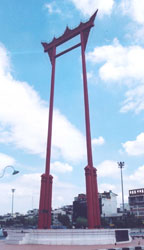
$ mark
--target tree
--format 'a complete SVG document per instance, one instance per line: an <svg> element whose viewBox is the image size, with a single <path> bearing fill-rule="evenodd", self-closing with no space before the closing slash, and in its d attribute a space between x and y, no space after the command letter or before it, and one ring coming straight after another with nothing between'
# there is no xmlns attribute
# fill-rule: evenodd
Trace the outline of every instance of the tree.
<svg viewBox="0 0 144 250"><path fill-rule="evenodd" d="M82 217L78 217L76 220L76 228L86 228L88 226L88 222L86 218Z"/></svg>
<svg viewBox="0 0 144 250"><path fill-rule="evenodd" d="M63 226L66 226L68 228L72 227L71 226L70 220L68 216L69 215L65 215L59 214L58 217L59 222L61 222Z"/></svg>

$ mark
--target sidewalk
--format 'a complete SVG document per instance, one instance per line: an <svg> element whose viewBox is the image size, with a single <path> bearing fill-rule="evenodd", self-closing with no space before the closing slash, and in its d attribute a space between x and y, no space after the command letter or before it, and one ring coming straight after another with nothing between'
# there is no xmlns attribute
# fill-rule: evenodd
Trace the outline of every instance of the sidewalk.
<svg viewBox="0 0 144 250"><path fill-rule="evenodd" d="M119 248L130 247L134 248L136 246L144 246L144 239L135 239L134 241L133 239L131 243L122 244L112 245L104 245L86 246L60 246L42 245L6 245L4 240L0 240L0 250L93 250L102 249Z"/></svg>

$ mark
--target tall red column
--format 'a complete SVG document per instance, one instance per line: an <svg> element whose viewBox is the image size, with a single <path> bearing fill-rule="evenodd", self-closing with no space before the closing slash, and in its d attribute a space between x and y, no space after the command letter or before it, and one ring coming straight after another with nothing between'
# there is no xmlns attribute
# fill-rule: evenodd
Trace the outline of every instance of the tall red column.
<svg viewBox="0 0 144 250"><path fill-rule="evenodd" d="M97 228L99 228L101 226L100 215L100 209L99 202L98 191L97 176L97 172L96 168L93 167L93 171L92 175L93 181L92 179L93 186L93 190L94 206L94 213L95 223L94 227Z"/></svg>
<svg viewBox="0 0 144 250"><path fill-rule="evenodd" d="M49 229L51 225L51 214L52 194L52 181L53 177L50 174L50 167L51 151L52 131L53 108L54 98L54 92L55 72L55 61L56 49L54 46L52 49L52 61L51 59L52 66L51 85L50 100L49 109L49 113L48 132L47 146L46 157L46 164L45 175L44 173L41 177L41 189L40 196L39 211L38 228L41 229Z"/></svg>
<svg viewBox="0 0 144 250"><path fill-rule="evenodd" d="M81 40L81 46L82 62L83 76L84 96L85 114L86 134L87 153L88 165L85 169L86 185L87 201L88 221L88 227L92 229L92 228L96 228L100 227L100 214L99 203L98 194L96 174L96 170L93 166L92 152L91 139L90 125L89 110L88 92L87 83L86 65L85 58L85 36L84 32L80 32Z"/></svg>

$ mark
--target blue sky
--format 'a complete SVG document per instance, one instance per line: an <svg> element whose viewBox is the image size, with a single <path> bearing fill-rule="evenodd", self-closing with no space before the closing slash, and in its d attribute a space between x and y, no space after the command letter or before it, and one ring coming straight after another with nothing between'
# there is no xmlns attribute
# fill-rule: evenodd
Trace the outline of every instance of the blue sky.
<svg viewBox="0 0 144 250"><path fill-rule="evenodd" d="M1 204L0 215L11 211L11 189L16 188L15 195L14 211L24 213L31 208L38 208L40 185L40 175L45 171L45 157L51 70L51 66L48 55L42 51L41 41L50 41L54 36L58 37L63 33L67 25L71 28L75 28L82 21L87 21L97 8L99 9L94 28L91 30L87 46L86 53L92 141L94 166L98 169L98 186L100 192L111 190L118 194L118 205L121 201L120 171L117 165L117 161L125 161L124 176L124 187L125 199L127 203L128 190L134 188L144 188L143 178L144 172L144 100L144 47L144 4L143 0L61 0L49 1L43 0L35 1L1 0L0 7L0 129L0 172L6 165L12 165L20 171L20 175L12 176L11 169L7 169L5 176L0 179ZM53 193L53 208L72 203L73 197L81 192L85 192L85 185L84 168L87 164L86 155L82 71L80 47L56 60L56 74L52 147L51 172L54 176ZM79 36L71 41L59 47L58 51L65 49L79 41Z"/></svg>

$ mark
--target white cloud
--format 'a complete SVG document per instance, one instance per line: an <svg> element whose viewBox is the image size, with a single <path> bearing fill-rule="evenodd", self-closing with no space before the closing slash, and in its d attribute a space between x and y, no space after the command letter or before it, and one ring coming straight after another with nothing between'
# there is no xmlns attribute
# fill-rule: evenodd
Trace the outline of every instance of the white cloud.
<svg viewBox="0 0 144 250"><path fill-rule="evenodd" d="M73 201L75 196L77 196L78 193L85 192L85 189L83 192L83 188L85 187L78 186L69 182L61 182L58 177L56 178L54 178L53 187L53 196L52 207L55 208L68 204L72 204Z"/></svg>
<svg viewBox="0 0 144 250"><path fill-rule="evenodd" d="M98 168L98 191L101 192L112 190L112 192L116 193L118 195L117 198L118 204L122 203L122 198L121 193L122 195L121 185L120 170L118 167L117 163L113 161L106 160L97 166ZM123 171L123 176L124 196L124 201L127 202L128 202L128 200L129 190L138 188L142 188L144 184L143 176L144 174L144 166L136 167L137 168L133 171L132 172L128 165ZM106 177L106 182L105 180L103 177ZM112 179L113 177L113 181L112 183ZM101 172L100 170L101 168Z"/></svg>
<svg viewBox="0 0 144 250"><path fill-rule="evenodd" d="M32 154L38 154L42 156L46 156L45 155L47 132L48 111L47 104L42 100L38 94L28 83L15 80L12 75L10 69L10 61L6 49L2 46L0 46L0 91L0 143L10 143L16 146L15 147L23 149ZM53 147L52 151L54 156L60 156L64 159L72 161L76 161L84 159L86 154L85 142L85 138L77 128L68 121L66 117L61 114L58 110L54 110L53 129L53 134L52 143Z"/></svg>
<svg viewBox="0 0 144 250"><path fill-rule="evenodd" d="M127 91L125 95L126 97L126 98L122 105L121 112L125 113L129 111L133 111L137 114L141 112L143 109L144 111L144 85L141 85L133 89Z"/></svg>
<svg viewBox="0 0 144 250"><path fill-rule="evenodd" d="M100 177L110 177L115 178L117 175L118 177L119 171L118 167L117 162L110 160L106 160L104 161L98 165L96 166L99 178Z"/></svg>
<svg viewBox="0 0 144 250"><path fill-rule="evenodd" d="M12 194L11 189L13 188L15 189L14 198L14 212L18 212L25 213L27 210L32 209L32 198L34 203L33 205L37 208L38 208L40 189L40 173L34 173L32 174L25 174L21 176L19 175L13 176L7 180L9 181L7 182L2 182L0 183L1 197L1 204L4 204L1 208L1 214L11 212L11 196Z"/></svg>
<svg viewBox="0 0 144 250"><path fill-rule="evenodd" d="M67 163L63 163L58 161L54 161L56 162L51 163L51 170L55 172L63 173L72 172L73 169L72 166L71 166Z"/></svg>
<svg viewBox="0 0 144 250"><path fill-rule="evenodd" d="M104 138L101 136L100 136L97 138L92 139L92 145L103 145L105 142Z"/></svg>
<svg viewBox="0 0 144 250"><path fill-rule="evenodd" d="M59 111L55 111L55 114L53 124L53 146L56 148L61 150L61 154L65 160L75 161L85 159L86 153L86 147L85 138L80 132L80 131L75 128L75 126L70 123Z"/></svg>
<svg viewBox="0 0 144 250"><path fill-rule="evenodd" d="M122 145L127 153L130 155L136 156L140 155L144 155L144 133L139 134L136 138L136 140L132 141L128 141L124 143L122 143Z"/></svg>
<svg viewBox="0 0 144 250"><path fill-rule="evenodd" d="M131 46L125 47L121 45L117 39L114 39L113 44L111 45L107 45L99 47L96 47L93 52L89 52L87 55L87 59L93 63L102 64L99 69L99 75L102 80L106 82L110 81L111 82L120 82L123 84L128 85L133 82L136 84L136 81L139 81L144 82L144 72L143 68L144 60L144 50L142 47L138 46Z"/></svg>
<svg viewBox="0 0 144 250"><path fill-rule="evenodd" d="M131 172L128 166L123 170L123 178L124 196L124 202L127 203L128 201L129 190L138 188L142 188L144 184L144 178L143 180L144 170L144 166L141 166L132 171ZM111 190L118 195L117 198L118 205L122 203L122 195L121 184L120 171L116 163L115 167L111 168L111 172L110 170L111 175L104 176L107 177L107 181L102 182L102 179L103 175L99 177L99 171L98 174L98 179L100 178L99 184L98 187L99 192L102 192ZM106 172L108 171L107 168L104 168L105 173ZM113 180L109 177L114 177L113 182L110 180ZM115 168L117 168L117 172L115 174Z"/></svg>
<svg viewBox="0 0 144 250"><path fill-rule="evenodd" d="M122 13L125 15L129 15L134 21L140 24L144 24L144 1L142 0L122 0L120 4L120 8L122 9Z"/></svg>
<svg viewBox="0 0 144 250"><path fill-rule="evenodd" d="M40 173L34 173L30 174L17 175L10 177L8 183L0 181L1 199L1 204L4 204L1 208L1 214L8 213L6 212L11 212L11 198L12 194L11 189L15 188L14 208L14 212L26 213L30 209L34 208L38 208L39 204L40 190ZM101 192L112 190L114 193L118 194L118 203L121 203L121 194L120 173L116 162L107 160L97 166L98 170L98 178L107 177L107 181L102 182L99 181L98 189L100 193ZM54 176L53 183L52 207L57 208L67 204L72 204L74 197L81 193L85 192L85 186L77 185L71 183L63 182L59 180L58 176ZM126 175L126 173L123 173L124 182L124 186L125 202L127 201L128 194L128 190L142 187L144 184L143 176L144 174L144 166L139 167L139 168L129 175ZM115 182L111 183L111 177L114 177Z"/></svg>
<svg viewBox="0 0 144 250"><path fill-rule="evenodd" d="M14 166L15 164L15 159L14 158L2 153L0 153L0 171L2 171L5 167L9 165Z"/></svg>
<svg viewBox="0 0 144 250"><path fill-rule="evenodd" d="M144 28L142 24L142 27L138 28L140 27L136 27L136 29L133 33L135 34L133 34L135 41L139 44L143 44L144 42ZM133 40L133 37L132 38Z"/></svg>
<svg viewBox="0 0 144 250"><path fill-rule="evenodd" d="M98 192L99 191L101 193L103 193L105 190L107 192L111 190L113 192L117 192L117 187L115 185L107 183L100 183L99 188Z"/></svg>
<svg viewBox="0 0 144 250"><path fill-rule="evenodd" d="M29 210L33 208L39 208L40 186L41 177L40 179L40 173L34 173L32 174L25 174L20 176L16 176L9 178L9 182L7 183L0 182L1 198L1 204L4 204L1 206L0 213L3 214L9 212L11 212L11 197L12 193L10 189L15 188L14 199L14 212L26 213ZM79 193L83 192L83 187L80 187L70 183L60 181L58 177L59 176L54 176L53 182L52 201L52 207L55 208L68 204L72 204L72 202L75 196Z"/></svg>
<svg viewBox="0 0 144 250"><path fill-rule="evenodd" d="M44 7L47 9L50 14L56 13L61 14L61 10L57 7L57 5L55 1L50 2L52 3L45 3Z"/></svg>
<svg viewBox="0 0 144 250"><path fill-rule="evenodd" d="M144 177L143 179L144 173L144 166L140 166L134 173L129 176L130 181L133 182L137 181L137 184L138 182L140 186L139 187L143 187L144 183ZM138 188L138 186L136 187Z"/></svg>
<svg viewBox="0 0 144 250"><path fill-rule="evenodd" d="M144 48L140 46L122 46L115 37L112 44L99 47L96 47L93 52L87 53L87 60L94 64L99 64L98 75L105 83L110 84L120 84L125 86L131 89L126 91L125 96L126 97L123 103L120 111L123 112L134 111L136 114L144 110L144 72L143 68L144 62Z"/></svg>
<svg viewBox="0 0 144 250"><path fill-rule="evenodd" d="M98 15L99 16L101 17L102 16L106 14L106 15L110 15L113 7L114 5L114 0L69 0L72 1L77 9L83 13L83 15L90 15L94 14L94 13L97 9L99 10Z"/></svg>
<svg viewBox="0 0 144 250"><path fill-rule="evenodd" d="M143 188L144 184L144 178L143 180L144 170L144 166L139 166L141 167L137 167L131 174L127 175L123 175L124 177L124 185L125 201L126 201L129 194L129 190L133 189L142 188Z"/></svg>

